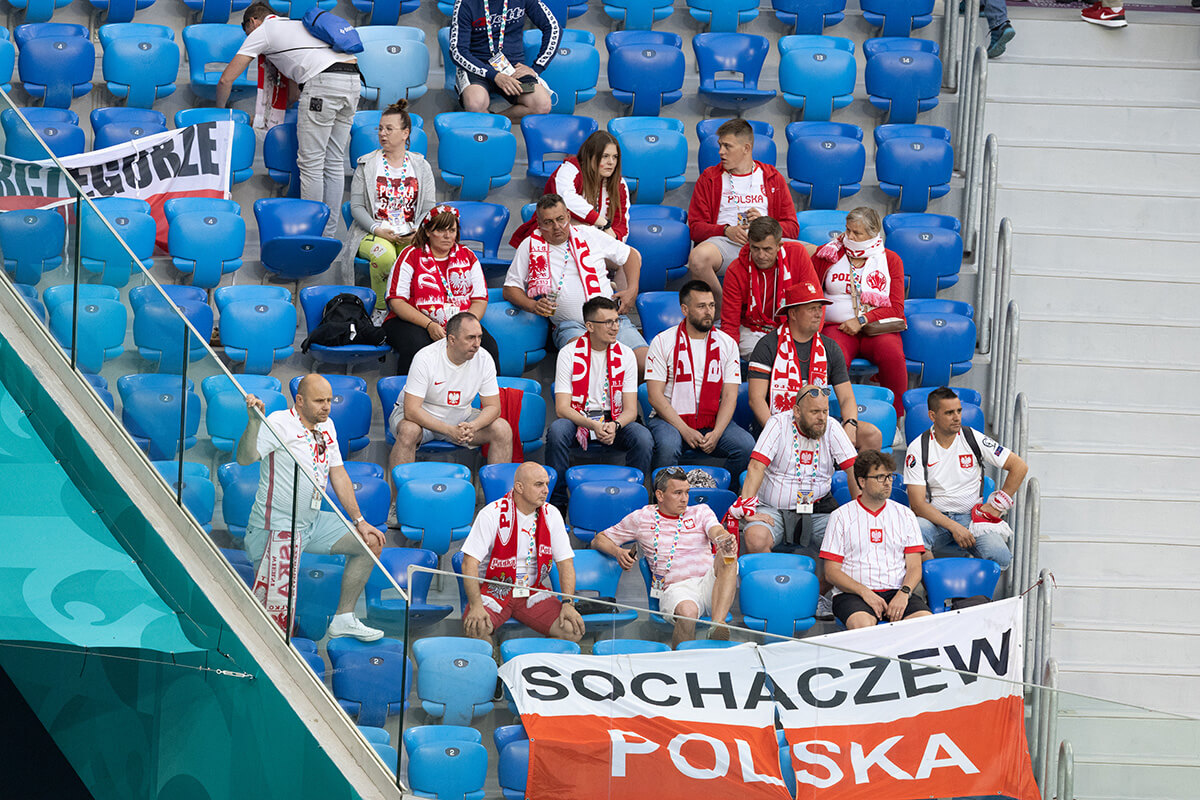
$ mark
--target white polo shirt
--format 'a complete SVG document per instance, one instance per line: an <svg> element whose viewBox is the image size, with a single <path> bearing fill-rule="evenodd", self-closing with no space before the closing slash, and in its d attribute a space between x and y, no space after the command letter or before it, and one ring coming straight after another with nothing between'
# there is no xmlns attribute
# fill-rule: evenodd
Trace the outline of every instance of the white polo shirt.
<svg viewBox="0 0 1200 800"><path fill-rule="evenodd" d="M889 499L879 511L873 513L858 499L838 508L830 515L819 557L841 564L843 571L850 577L874 591L886 591L899 589L906 575L905 555L912 553L922 553L925 548L916 517L910 509ZM843 593L835 587L834 594Z"/></svg>
<svg viewBox="0 0 1200 800"><path fill-rule="evenodd" d="M330 468L343 465L332 418L317 424L315 433L309 433L293 409L274 411L267 418L267 426L260 428L255 445L261 462L259 485L247 526L267 530L291 530L306 527L315 518L317 510L312 507L314 480L322 488L326 488ZM298 490L294 485L294 463L310 478L301 477ZM294 528L292 516L294 490L296 494ZM319 435L323 440L323 445L317 440Z"/></svg>
<svg viewBox="0 0 1200 800"><path fill-rule="evenodd" d="M645 379L665 382L664 395L669 400L672 396L674 385L675 360L674 355L678 327L672 327L659 333L651 342L647 351ZM718 339L719 353L718 363L724 384L741 384L740 360L737 341L719 329L713 328L711 332ZM692 374L697 382L704 373L707 357L707 344L705 338L694 339L690 338ZM699 397L699 384L695 395Z"/></svg>
<svg viewBox="0 0 1200 800"><path fill-rule="evenodd" d="M983 473L982 465L977 464L973 451L964 436L974 436L984 462L1002 469L1011 451L990 438L969 427L963 426L949 448L942 449L932 432L929 439L928 464L928 488L931 494L931 504L942 513L967 513L980 501ZM926 486L925 470L921 467L921 446L919 437L908 446L905 462L904 477L906 486Z"/></svg>
<svg viewBox="0 0 1200 800"><path fill-rule="evenodd" d="M279 72L294 82L305 83L332 65L340 62L353 63L354 57L347 54L334 52L330 46L307 32L301 20L292 20L271 15L265 18L262 24L248 35L237 51L237 55L253 57L264 55Z"/></svg>
<svg viewBox="0 0 1200 800"><path fill-rule="evenodd" d="M790 410L771 415L757 441L751 457L766 466L766 473L757 495L762 504L780 509L795 509L800 491L813 492L813 499L818 500L830 492L833 472L837 469L848 469L853 465L857 452L840 425L830 417L821 439L812 439L799 434L794 423L794 412Z"/></svg>
<svg viewBox="0 0 1200 800"><path fill-rule="evenodd" d="M504 543L508 541L512 529L499 530L499 499L484 506L476 516L470 532L462 547L463 553L480 561L479 577L484 577L497 537ZM535 514L522 514L516 511L517 543L516 547L517 559L516 574L518 581L528 576L529 571L526 560L533 547L536 519ZM556 563L574 556L561 514L556 507L546 504L546 522L549 533L553 559Z"/></svg>
<svg viewBox="0 0 1200 800"><path fill-rule="evenodd" d="M607 351L597 351L593 349L590 353L589 382L588 394L584 409L585 413L611 411L611 399L609 395L609 379L607 365ZM555 394L572 394L572 366L575 343L573 342L560 350L556 362ZM638 389L636 359L631 350L618 342L614 342L611 346L616 352L616 356L619 360L618 368L623 370L624 378L622 393L636 393Z"/></svg>
<svg viewBox="0 0 1200 800"><path fill-rule="evenodd" d="M583 323L582 307L586 300L579 269L570 256L567 242L556 246L547 243L549 251L549 268L551 285L556 286L562 281L555 313L550 320L556 324L565 320ZM571 226L571 235L582 240L590 250L583 262L596 270L600 295L611 299L613 291L608 275L607 261L624 266L632 250L628 245L590 226ZM531 237L518 245L503 285L527 290Z"/></svg>
<svg viewBox="0 0 1200 800"><path fill-rule="evenodd" d="M476 396L490 397L499 395L495 363L490 354L481 347L472 358L456 366L446 355L447 340L443 338L421 349L413 358L405 388L397 402L402 411L405 394L423 399L423 409L448 425L456 425L470 418L473 410L472 403Z"/></svg>

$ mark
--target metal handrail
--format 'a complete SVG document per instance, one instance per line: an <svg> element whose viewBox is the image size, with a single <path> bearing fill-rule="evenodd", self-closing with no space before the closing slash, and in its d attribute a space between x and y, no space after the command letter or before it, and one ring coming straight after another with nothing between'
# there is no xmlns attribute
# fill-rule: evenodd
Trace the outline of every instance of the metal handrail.
<svg viewBox="0 0 1200 800"><path fill-rule="evenodd" d="M1051 800L1053 794L1050 776L1054 774L1056 767L1054 763L1055 752L1053 744L1057 737L1057 723L1059 696L1057 689L1059 672L1056 660L1048 657L1045 667L1041 692L1043 700L1040 706L1041 720L1039 735L1040 751L1035 777L1041 790L1043 800Z"/></svg>
<svg viewBox="0 0 1200 800"><path fill-rule="evenodd" d="M945 2L943 13L943 40L941 46L941 50L944 68L942 88L948 92L957 92L958 86L960 54L955 42L958 32L958 15L955 8L950 2Z"/></svg>
<svg viewBox="0 0 1200 800"><path fill-rule="evenodd" d="M1060 745L1058 754L1057 785L1057 799L1062 800L1074 800L1074 771L1073 748L1070 741L1064 740Z"/></svg>
<svg viewBox="0 0 1200 800"><path fill-rule="evenodd" d="M996 176L994 155L990 162L985 158L985 180L982 194L986 197L984 215L984 229L979 233L983 259L977 256L978 274L976 292L977 351L981 354L988 354L993 348L995 325L1002 315L1004 304L1008 302L1011 290L1012 256L1012 228L1010 220L1006 217L1001 219L997 227L995 223L995 197L998 186L994 180L989 185L988 176ZM992 144L994 137L989 135L988 144Z"/></svg>
<svg viewBox="0 0 1200 800"><path fill-rule="evenodd" d="M986 70L986 54L982 62L975 58L977 21L980 9L980 0L965 0L963 44L961 51L963 58L960 66L958 115L956 133L965 142L964 133L968 132L974 103L973 74L978 66L983 66ZM963 160L966 154L957 149L954 155L954 169L959 171L963 170ZM947 0L948 7L954 0Z"/></svg>
<svg viewBox="0 0 1200 800"><path fill-rule="evenodd" d="M1024 590L1032 580L1032 576L1038 562L1040 527L1040 483L1036 477L1030 477L1018 491L1014 504L1012 518L1014 522L1014 539L1016 546L1013 561L1009 596L1015 596Z"/></svg>
<svg viewBox="0 0 1200 800"><path fill-rule="evenodd" d="M981 264L977 254L989 244L980 229L980 219L989 205L994 209L995 203L995 187L998 180L998 145L993 134L983 135L986 82L986 57L982 48L978 48L974 59L981 62L975 92L978 100L972 104L973 112L966 142L968 160L964 174L964 190L962 215L964 254L973 256L976 264ZM984 232L990 232L992 228L985 228Z"/></svg>
<svg viewBox="0 0 1200 800"><path fill-rule="evenodd" d="M1020 316L1019 307L1015 300L1010 300L1006 306L991 363L992 367L988 395L988 409L1001 441L1009 441L1009 423L1015 402L1016 389L1015 385L1020 331Z"/></svg>

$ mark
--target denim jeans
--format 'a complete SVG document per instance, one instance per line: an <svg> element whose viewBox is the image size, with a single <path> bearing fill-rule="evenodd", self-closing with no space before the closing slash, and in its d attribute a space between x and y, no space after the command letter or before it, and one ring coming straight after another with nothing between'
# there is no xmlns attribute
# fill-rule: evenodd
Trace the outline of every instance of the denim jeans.
<svg viewBox="0 0 1200 800"><path fill-rule="evenodd" d="M1001 536L994 534L985 534L976 536L976 545L966 550L958 545L949 531L923 518L918 518L919 526L927 549L936 557L974 557L990 560L998 564L1002 570L1007 569L1012 561L1012 554ZM945 513L951 520L969 528L971 521L971 513Z"/></svg>
<svg viewBox="0 0 1200 800"><path fill-rule="evenodd" d="M297 121L297 164L300 175L300 195L302 199L320 201L329 205L330 214L323 233L327 237L335 238L345 189L345 163L351 128L361 89L361 81L357 74L341 72L327 73L317 75L306 82L299 98Z"/></svg>
<svg viewBox="0 0 1200 800"><path fill-rule="evenodd" d="M552 423L546 435L545 465L556 470L558 477L551 503L564 508L567 501L567 488L566 473L571 449L580 447L576 438L576 425L569 420L560 418ZM655 441L649 431L639 423L633 422L619 430L611 447L626 452L625 465L641 470L648 478ZM589 442L588 450L598 449L603 452L610 448L594 440Z"/></svg>
<svg viewBox="0 0 1200 800"><path fill-rule="evenodd" d="M749 458L756 442L748 432L731 422L726 428L713 450L712 455L725 458L725 466L735 483L742 471L746 470ZM684 448L682 437L678 429L668 422L658 417L651 417L646 424L654 439L654 454L652 471L660 468L679 464ZM703 433L712 429L702 429Z"/></svg>

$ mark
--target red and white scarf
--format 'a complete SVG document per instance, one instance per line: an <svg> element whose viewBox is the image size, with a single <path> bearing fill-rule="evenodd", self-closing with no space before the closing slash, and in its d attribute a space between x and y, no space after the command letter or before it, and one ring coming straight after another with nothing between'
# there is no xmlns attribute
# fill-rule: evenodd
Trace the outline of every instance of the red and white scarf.
<svg viewBox="0 0 1200 800"><path fill-rule="evenodd" d="M489 561L485 569L484 579L510 584L516 583L518 559L525 557L517 552L518 533L516 507L511 491L498 500L499 521ZM536 561L535 573L528 582L531 587L548 588L552 553L550 534L546 520L546 507L543 503L535 512L534 544ZM496 612L500 612L511 600L511 586L486 583L481 585L482 603ZM529 597L527 605L531 606L550 595L543 591ZM508 532L506 540L502 534Z"/></svg>
<svg viewBox="0 0 1200 800"><path fill-rule="evenodd" d="M263 55L257 57L257 87L253 127L265 131L283 122L289 100L291 83L290 79L280 73ZM264 21L277 18L275 15L269 15Z"/></svg>
<svg viewBox="0 0 1200 800"><path fill-rule="evenodd" d="M774 269L763 270L756 267L751 260L748 245L745 256L749 265L749 302L744 322L745 326L762 332L774 328L778 323L779 316L777 310L781 305L783 292L792 282L792 267L788 259L788 247L781 247L778 252L777 263ZM768 297L768 274L774 271L774 292Z"/></svg>
<svg viewBox="0 0 1200 800"><path fill-rule="evenodd" d="M686 331L686 322L681 322L677 329L673 359L674 384L671 396L671 404L688 426L698 430L714 426L719 408L723 384L721 365L720 345L715 332L710 330L706 337L706 355L702 374L698 378L693 373L692 342Z"/></svg>
<svg viewBox="0 0 1200 800"><path fill-rule="evenodd" d="M557 290L552 281L550 262L550 246L545 240L540 230L534 229L529 238L529 269L527 279L527 294L531 297L538 297ZM585 301L601 294L601 286L597 270L592 266L585 263L585 258L591 253L587 243L577 236L572 226L566 245L570 256L569 260L573 260L579 272L584 291Z"/></svg>
<svg viewBox="0 0 1200 800"><path fill-rule="evenodd" d="M471 276L475 259L470 250L460 245L450 252L444 272L427 245L421 249L411 248L405 257L413 269L410 293L412 305L443 327L451 316L470 307L473 285Z"/></svg>
<svg viewBox="0 0 1200 800"><path fill-rule="evenodd" d="M302 542L299 536L293 537L292 531L274 530L268 532L266 548L258 569L252 591L257 600L263 604L269 616L287 633L291 631L294 623L296 604L296 587L299 579L293 580L292 572L294 563L293 554L302 550ZM289 604L289 587L291 592L291 601ZM290 608L291 617L287 616Z"/></svg>
<svg viewBox="0 0 1200 800"><path fill-rule="evenodd" d="M816 256L831 263L831 272L843 264L841 268L857 282L860 303L876 308L890 308L890 274L882 238L878 235L863 243L847 239L843 235L832 240L817 250ZM856 269L849 262L849 257L865 260L863 265ZM848 293L853 294L853 286Z"/></svg>
<svg viewBox="0 0 1200 800"><path fill-rule="evenodd" d="M777 331L778 341L776 354L771 373L769 401L774 414L793 409L796 395L805 382L802 378L796 355L795 345L788 326L785 322ZM828 365L825 348L818 333L813 335L810 358L807 383L817 386L825 386L828 380Z"/></svg>
<svg viewBox="0 0 1200 800"><path fill-rule="evenodd" d="M589 394L591 358L592 348L589 334L584 334L572 342L572 370L571 407L580 414L586 414L586 406ZM605 351L606 369L611 416L615 420L621 415L623 408L623 389L625 378L625 371L623 361L617 353L617 344L613 343ZM586 450L589 437L587 429L578 426L576 435L581 447Z"/></svg>

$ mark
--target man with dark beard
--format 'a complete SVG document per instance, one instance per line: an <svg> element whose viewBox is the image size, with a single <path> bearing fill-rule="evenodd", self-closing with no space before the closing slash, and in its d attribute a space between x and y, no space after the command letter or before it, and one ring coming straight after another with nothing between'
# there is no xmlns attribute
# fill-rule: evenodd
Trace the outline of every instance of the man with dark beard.
<svg viewBox="0 0 1200 800"><path fill-rule="evenodd" d="M678 464L684 449L726 457L725 467L735 477L745 470L754 444L753 436L732 421L741 379L738 346L733 338L714 327L715 301L712 289L702 281L690 280L679 291L683 322L658 334L651 343L647 354L645 378L649 399L654 411L647 424L654 438L654 455L652 469Z"/></svg>

